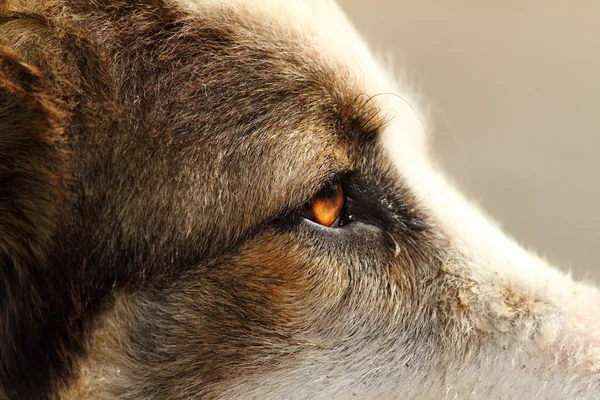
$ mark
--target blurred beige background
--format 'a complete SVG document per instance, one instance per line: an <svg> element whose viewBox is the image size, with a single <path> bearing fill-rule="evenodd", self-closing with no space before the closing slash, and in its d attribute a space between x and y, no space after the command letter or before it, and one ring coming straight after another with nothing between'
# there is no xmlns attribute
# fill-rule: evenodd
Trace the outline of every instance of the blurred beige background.
<svg viewBox="0 0 600 400"><path fill-rule="evenodd" d="M398 69L404 69L420 91L431 102L435 154L450 176L524 245L544 255L556 265L573 272L574 277L600 282L600 156L600 1L454 0L338 0L358 29L374 49L390 55Z"/></svg>

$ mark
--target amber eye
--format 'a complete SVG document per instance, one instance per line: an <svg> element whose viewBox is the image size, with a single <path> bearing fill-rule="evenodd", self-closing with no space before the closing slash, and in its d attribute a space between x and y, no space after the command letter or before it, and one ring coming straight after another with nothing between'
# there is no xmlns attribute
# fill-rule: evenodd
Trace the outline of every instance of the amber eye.
<svg viewBox="0 0 600 400"><path fill-rule="evenodd" d="M324 193L318 195L309 202L301 213L305 217L321 225L328 227L336 227L339 223L339 218L344 205L344 193L342 188L340 185L336 185Z"/></svg>

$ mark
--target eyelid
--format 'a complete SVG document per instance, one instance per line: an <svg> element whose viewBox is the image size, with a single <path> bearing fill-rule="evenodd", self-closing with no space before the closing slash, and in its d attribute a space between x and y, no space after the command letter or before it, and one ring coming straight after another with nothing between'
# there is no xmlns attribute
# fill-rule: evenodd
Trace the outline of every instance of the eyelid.
<svg viewBox="0 0 600 400"><path fill-rule="evenodd" d="M332 191L334 189L338 186L343 186L343 182L346 178L351 172L349 169L345 168L346 169L339 169L332 171L329 175L325 176L319 188L313 195L311 199L320 195L325 195L328 191Z"/></svg>

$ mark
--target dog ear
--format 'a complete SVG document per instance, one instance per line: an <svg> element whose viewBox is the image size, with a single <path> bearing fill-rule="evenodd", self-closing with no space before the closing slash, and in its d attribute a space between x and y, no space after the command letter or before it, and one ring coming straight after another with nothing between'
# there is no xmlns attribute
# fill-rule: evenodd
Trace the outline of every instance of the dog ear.
<svg viewBox="0 0 600 400"><path fill-rule="evenodd" d="M21 259L27 259L43 253L47 250L52 229L58 214L57 206L66 194L65 160L67 155L63 143L63 136L67 114L62 103L48 92L42 74L35 68L19 60L17 54L8 48L0 46L0 253Z"/></svg>
<svg viewBox="0 0 600 400"><path fill-rule="evenodd" d="M11 49L0 45L0 398L11 398L15 385L23 386L44 380L35 374L44 369L43 338L50 307L61 307L57 304L51 305L56 283L47 261L58 227L61 207L67 200L67 182L66 165L68 153L65 149L64 136L68 114L60 100L50 94L49 86L40 71L20 60L18 55ZM27 365L27 360L37 359L40 365Z"/></svg>

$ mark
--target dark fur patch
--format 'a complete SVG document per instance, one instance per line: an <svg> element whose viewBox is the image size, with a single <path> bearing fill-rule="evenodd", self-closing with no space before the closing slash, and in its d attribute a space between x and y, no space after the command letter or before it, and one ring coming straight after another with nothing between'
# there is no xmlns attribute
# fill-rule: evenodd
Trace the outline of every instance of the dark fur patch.
<svg viewBox="0 0 600 400"><path fill-rule="evenodd" d="M54 237L61 215L68 207L66 184L69 176L66 169L67 157L63 137L66 126L67 114L62 103L51 92L41 73L35 68L21 61L17 55L8 48L0 47L0 272L0 346L0 396L15 396L11 390L16 382L25 389L40 384L47 389L50 381L46 375L54 364L69 359L62 352L62 346L54 336L65 334L67 322L54 320L55 314L69 310L69 292L62 292L61 287L69 282L46 263L55 243ZM26 389L23 396L31 394Z"/></svg>
<svg viewBox="0 0 600 400"><path fill-rule="evenodd" d="M157 0L136 2L96 1L47 2L33 11L2 9L0 43L15 49L0 53L0 211L0 270L2 274L0 386L11 398L45 398L73 375L72 362L80 355L94 318L110 307L114 294L132 295L135 316L123 334L130 339L131 361L141 369L129 372L138 385L123 395L161 397L175 384L206 394L260 366L279 369L278 360L301 354L307 345L305 325L322 326L309 334L317 337L344 327L334 321L334 309L324 313L322 321L303 320L296 297L319 290L338 296L336 307L347 310L366 276L384 274L376 294L397 293L410 297L418 285L416 279L430 273L419 268L439 262L436 240L410 195L402 192L399 178L387 167L374 142L383 120L362 88L350 86L350 73L342 66L329 66L301 46L301 39L291 35L273 36L270 28L225 9L211 18L187 15ZM294 210L321 189L324 183L339 172L352 172L363 189L356 194L370 199L369 208L377 211L381 234L372 238L372 248L362 246L358 236L348 240L361 248L355 251L346 244L322 243L296 231L276 234L271 221ZM329 261L315 262L307 249L332 254L348 253L355 258L354 269ZM329 268L331 262L346 290L335 294L336 287L321 288L318 278ZM379 259L378 271L369 271L364 259ZM402 258L392 261L395 246L402 246ZM67 144L62 143L61 134L66 128ZM42 73L19 60L38 66ZM74 155L66 161L66 148Z"/></svg>

